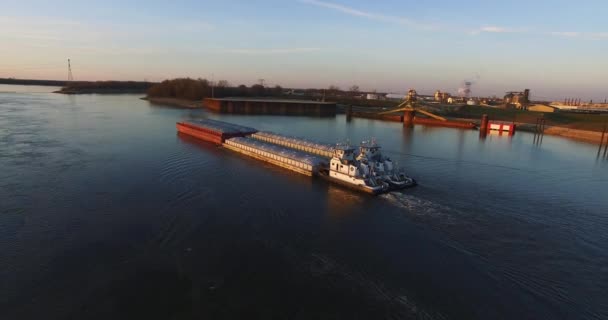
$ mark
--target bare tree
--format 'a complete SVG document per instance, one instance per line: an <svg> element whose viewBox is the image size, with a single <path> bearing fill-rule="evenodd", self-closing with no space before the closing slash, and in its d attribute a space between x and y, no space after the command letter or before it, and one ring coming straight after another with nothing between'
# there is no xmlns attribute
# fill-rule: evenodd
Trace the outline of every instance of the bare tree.
<svg viewBox="0 0 608 320"><path fill-rule="evenodd" d="M358 85L354 85L350 87L349 90L350 92L355 94L359 92L360 90L359 86Z"/></svg>
<svg viewBox="0 0 608 320"><path fill-rule="evenodd" d="M336 95L341 91L339 87L334 85L330 85L327 91L328 94L332 95Z"/></svg>

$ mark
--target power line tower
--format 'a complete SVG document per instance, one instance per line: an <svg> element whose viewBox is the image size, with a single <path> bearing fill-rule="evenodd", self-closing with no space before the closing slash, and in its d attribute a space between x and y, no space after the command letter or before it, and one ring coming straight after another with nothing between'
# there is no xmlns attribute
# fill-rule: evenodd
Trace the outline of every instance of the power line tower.
<svg viewBox="0 0 608 320"><path fill-rule="evenodd" d="M260 79L258 80L260 85L263 87L265 87L265 79Z"/></svg>
<svg viewBox="0 0 608 320"><path fill-rule="evenodd" d="M68 59L68 81L72 81L74 80L72 72L70 59Z"/></svg>

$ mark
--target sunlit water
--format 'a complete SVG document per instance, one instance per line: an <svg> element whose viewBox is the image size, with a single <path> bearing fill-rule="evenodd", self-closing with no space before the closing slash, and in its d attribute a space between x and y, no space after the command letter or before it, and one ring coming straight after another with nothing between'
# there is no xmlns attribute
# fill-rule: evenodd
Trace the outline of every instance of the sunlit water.
<svg viewBox="0 0 608 320"><path fill-rule="evenodd" d="M545 136L541 144L533 144L533 134L519 133L512 138L493 136L481 141L476 131L421 127L406 130L399 124L360 119L263 116L231 116L153 106L133 95L93 95L69 96L47 93L55 88L0 86L0 319L98 319L280 318L511 319L608 318L608 161L597 158L597 146ZM390 156L420 182L418 188L376 197L357 194L176 134L175 121L193 117L209 117L267 130L330 142L376 138Z"/></svg>

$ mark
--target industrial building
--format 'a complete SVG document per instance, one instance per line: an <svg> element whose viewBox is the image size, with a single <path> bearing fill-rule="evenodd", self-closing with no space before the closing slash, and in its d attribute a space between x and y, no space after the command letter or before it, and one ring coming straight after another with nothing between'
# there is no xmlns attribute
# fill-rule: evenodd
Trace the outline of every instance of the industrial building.
<svg viewBox="0 0 608 320"><path fill-rule="evenodd" d="M448 103L448 100L451 96L451 94L437 90L434 95L434 101L442 103Z"/></svg>
<svg viewBox="0 0 608 320"><path fill-rule="evenodd" d="M378 100L380 99L380 95L376 93L367 93L366 95L366 99L369 100Z"/></svg>
<svg viewBox="0 0 608 320"><path fill-rule="evenodd" d="M523 92L519 92L515 91L507 92L504 98L504 104L505 108L514 108L518 109L527 110L530 103L529 96L530 98L530 90L526 88Z"/></svg>

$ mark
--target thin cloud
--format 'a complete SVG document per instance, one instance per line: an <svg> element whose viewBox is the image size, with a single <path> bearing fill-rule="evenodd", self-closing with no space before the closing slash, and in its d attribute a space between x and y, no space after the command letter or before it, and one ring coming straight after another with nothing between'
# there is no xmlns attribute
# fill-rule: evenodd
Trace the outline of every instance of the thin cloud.
<svg viewBox="0 0 608 320"><path fill-rule="evenodd" d="M317 52L323 50L320 48L272 48L268 49L231 49L223 50L227 53L237 54L252 55L274 55L289 54L306 53Z"/></svg>
<svg viewBox="0 0 608 320"><path fill-rule="evenodd" d="M483 26L485 27L481 27L480 30L481 32L496 33L504 33L515 32L512 30L504 27L492 26Z"/></svg>
<svg viewBox="0 0 608 320"><path fill-rule="evenodd" d="M471 31L470 30L469 34L474 35L478 35L482 33L523 33L529 31L526 29L517 29L505 27L491 25L487 25Z"/></svg>
<svg viewBox="0 0 608 320"><path fill-rule="evenodd" d="M586 32L561 31L557 32L553 32L547 33L552 36L571 38L577 38L595 40L603 40L608 39L608 32Z"/></svg>
<svg viewBox="0 0 608 320"><path fill-rule="evenodd" d="M608 37L608 32L600 32L596 33L593 33L591 34L592 38L599 39L607 39Z"/></svg>
<svg viewBox="0 0 608 320"><path fill-rule="evenodd" d="M550 32L550 35L556 36L567 37L578 37L582 34L579 32Z"/></svg>
<svg viewBox="0 0 608 320"><path fill-rule="evenodd" d="M373 20L402 25L425 30L434 30L439 28L437 26L418 22L411 19L400 17L390 16L364 11L350 7L334 3L316 0L299 0L299 2L315 6L340 12L348 15L365 18Z"/></svg>

